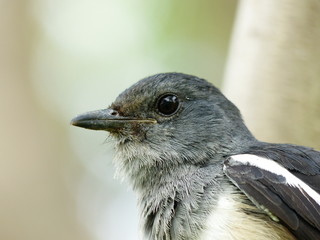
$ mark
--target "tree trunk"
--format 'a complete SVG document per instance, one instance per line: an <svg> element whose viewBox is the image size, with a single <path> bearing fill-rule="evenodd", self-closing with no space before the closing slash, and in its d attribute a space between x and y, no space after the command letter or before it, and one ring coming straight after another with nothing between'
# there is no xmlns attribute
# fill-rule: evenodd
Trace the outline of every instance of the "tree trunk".
<svg viewBox="0 0 320 240"><path fill-rule="evenodd" d="M320 0L242 0L239 5L228 62L225 74L224 89L225 94L239 107L248 126L256 137L261 140L275 142L288 142L303 145L307 145L319 149L320 145L320 9Z"/></svg>

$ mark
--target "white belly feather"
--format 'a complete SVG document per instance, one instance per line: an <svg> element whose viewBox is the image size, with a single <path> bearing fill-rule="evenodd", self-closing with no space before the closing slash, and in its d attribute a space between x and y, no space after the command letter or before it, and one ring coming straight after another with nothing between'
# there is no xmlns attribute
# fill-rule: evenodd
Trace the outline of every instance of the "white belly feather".
<svg viewBox="0 0 320 240"><path fill-rule="evenodd" d="M258 240L278 240L282 239L291 240L295 239L290 233L288 237L288 229L277 223L272 221L267 217L258 218L244 213L242 209L253 210L254 207L235 200L241 197L237 194L231 194L227 192L221 195L214 209L208 217L206 221L205 228L200 236L200 240Z"/></svg>

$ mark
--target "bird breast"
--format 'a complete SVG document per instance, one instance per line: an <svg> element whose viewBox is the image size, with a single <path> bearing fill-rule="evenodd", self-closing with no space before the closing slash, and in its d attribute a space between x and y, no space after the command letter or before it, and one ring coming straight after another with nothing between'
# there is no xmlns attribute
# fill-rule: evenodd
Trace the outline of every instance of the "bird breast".
<svg viewBox="0 0 320 240"><path fill-rule="evenodd" d="M273 221L273 220L263 213L259 214L246 214L249 212L255 212L259 211L255 206L245 203L245 196L235 193L231 193L232 189L221 194L216 204L212 210L207 219L202 233L200 239L203 240L211 240L215 239L224 240L281 240L279 239L293 240L297 239L283 226Z"/></svg>

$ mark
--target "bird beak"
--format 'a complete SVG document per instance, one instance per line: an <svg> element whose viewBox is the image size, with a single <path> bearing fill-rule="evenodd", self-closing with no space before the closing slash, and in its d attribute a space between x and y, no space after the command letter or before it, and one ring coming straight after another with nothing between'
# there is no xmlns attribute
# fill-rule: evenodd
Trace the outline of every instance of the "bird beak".
<svg viewBox="0 0 320 240"><path fill-rule="evenodd" d="M106 109L88 112L80 115L72 119L71 122L72 125L88 129L95 130L99 130L112 131L123 128L126 124L149 123L154 124L158 122L154 119L141 119L137 118L127 117L120 116L118 112L114 110L109 108L110 109Z"/></svg>

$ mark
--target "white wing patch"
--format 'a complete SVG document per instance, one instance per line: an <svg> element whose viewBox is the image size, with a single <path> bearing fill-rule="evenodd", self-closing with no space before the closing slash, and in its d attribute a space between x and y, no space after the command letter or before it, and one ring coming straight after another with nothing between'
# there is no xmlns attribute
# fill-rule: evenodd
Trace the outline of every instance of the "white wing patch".
<svg viewBox="0 0 320 240"><path fill-rule="evenodd" d="M306 198L312 198L319 206L320 204L320 195L303 181L292 174L286 169L276 162L272 160L254 155L250 154L241 154L239 155L235 155L231 157L231 158L234 163L238 163L240 164L254 166L264 170L280 176L284 177L287 185L298 188Z"/></svg>

